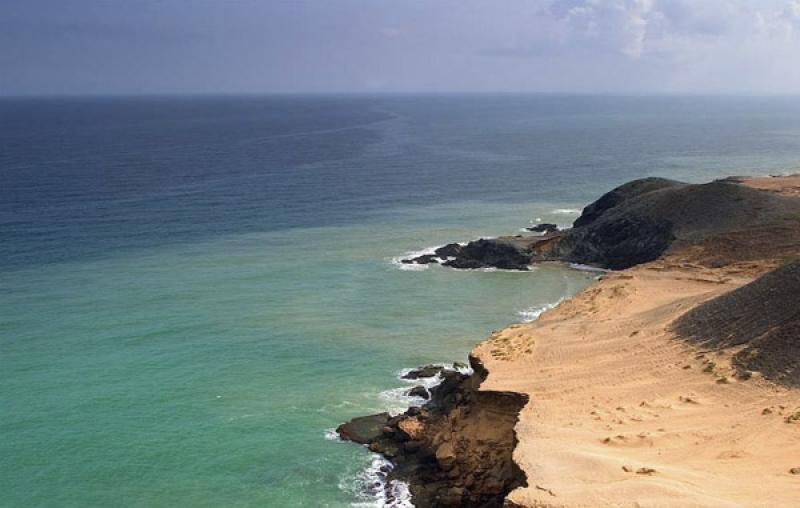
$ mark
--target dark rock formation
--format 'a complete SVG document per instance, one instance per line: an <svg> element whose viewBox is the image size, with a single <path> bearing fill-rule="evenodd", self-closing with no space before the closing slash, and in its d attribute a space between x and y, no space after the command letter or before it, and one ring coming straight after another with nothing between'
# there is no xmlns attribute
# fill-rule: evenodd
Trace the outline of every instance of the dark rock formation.
<svg viewBox="0 0 800 508"><path fill-rule="evenodd" d="M438 256L431 254L425 254L412 259L402 259L400 263L409 264L427 264L436 263L440 262L440 258Z"/></svg>
<svg viewBox="0 0 800 508"><path fill-rule="evenodd" d="M451 243L439 248L434 251L436 256L442 259L446 259L450 257L454 257L458 256L461 252L463 246L457 243Z"/></svg>
<svg viewBox="0 0 800 508"><path fill-rule="evenodd" d="M431 400L421 408L411 408L404 414L387 420L379 435L371 433L372 440L366 443L372 451L383 454L392 460L396 467L388 474L388 480L399 479L409 484L415 505L419 508L458 507L475 507L498 508L502 506L506 495L515 488L526 484L525 475L512 459L516 438L514 431L519 412L527 401L526 397L514 393L478 391L478 387L487 374L478 360L470 358L475 375L467 376L455 371L447 370L442 372L443 382L431 390ZM378 415L377 421L383 421L383 415Z"/></svg>
<svg viewBox="0 0 800 508"><path fill-rule="evenodd" d="M493 267L503 269L528 270L531 258L512 244L499 239L491 240L480 239L469 243L461 248L456 258L445 262L445 266L464 269L472 269Z"/></svg>
<svg viewBox="0 0 800 508"><path fill-rule="evenodd" d="M411 370L400 378L412 380L423 378L428 378L433 377L437 375L444 370L444 366L432 365L428 365Z"/></svg>
<svg viewBox="0 0 800 508"><path fill-rule="evenodd" d="M390 415L385 413L355 418L339 426L336 431L342 439L353 441L362 444L369 444L383 435L383 430L390 420Z"/></svg>
<svg viewBox="0 0 800 508"><path fill-rule="evenodd" d="M452 244L436 251L437 260L446 266L458 268L495 268L526 270L532 263L546 261L562 261L586 264L615 269L622 269L653 260L670 251L695 246L705 253L699 260L715 265L751 259L763 259L769 257L768 249L782 249L788 237L792 242L785 250L790 253L800 239L800 200L748 187L732 180L722 180L700 185L694 185L658 178L648 178L630 182L610 191L585 208L571 229L548 234L543 237L480 239L463 246ZM430 258L422 257L409 262L430 263Z"/></svg>
<svg viewBox="0 0 800 508"><path fill-rule="evenodd" d="M534 226L524 228L528 231L533 232L547 233L551 233L555 232L559 230L558 225L550 223L541 223Z"/></svg>
<svg viewBox="0 0 800 508"><path fill-rule="evenodd" d="M424 399L428 399L429 395L428 391L425 387L421 385L417 385L410 389L407 393L410 396L414 396L419 397Z"/></svg>
<svg viewBox="0 0 800 508"><path fill-rule="evenodd" d="M606 193L597 200L584 208L580 217L574 222L573 227L577 228L589 225L600 217L607 211L630 199L652 191L686 185L676 181L660 178L651 177L632 181L622 185Z"/></svg>
<svg viewBox="0 0 800 508"><path fill-rule="evenodd" d="M800 261L793 261L764 275L749 284L695 307L674 322L672 328L679 336L707 348L722 348L734 346L745 346L733 357L733 362L741 374L747 371L760 371L766 379L792 386L800 386Z"/></svg>

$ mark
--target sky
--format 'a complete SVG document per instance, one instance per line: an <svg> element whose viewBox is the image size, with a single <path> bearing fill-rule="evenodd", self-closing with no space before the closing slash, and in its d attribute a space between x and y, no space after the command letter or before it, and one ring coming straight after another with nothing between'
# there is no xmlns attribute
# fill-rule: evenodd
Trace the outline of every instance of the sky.
<svg viewBox="0 0 800 508"><path fill-rule="evenodd" d="M794 94L800 94L800 0L226 0L0 0L0 95L145 94L202 93L457 92Z"/></svg>

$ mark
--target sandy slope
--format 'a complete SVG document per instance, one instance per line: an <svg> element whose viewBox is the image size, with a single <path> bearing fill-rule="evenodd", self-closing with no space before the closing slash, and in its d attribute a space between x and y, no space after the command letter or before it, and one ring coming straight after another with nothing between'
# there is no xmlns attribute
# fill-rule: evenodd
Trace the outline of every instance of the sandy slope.
<svg viewBox="0 0 800 508"><path fill-rule="evenodd" d="M789 196L800 197L800 174L799 175L763 177L743 178L739 180L751 187L759 189L766 190Z"/></svg>
<svg viewBox="0 0 800 508"><path fill-rule="evenodd" d="M661 260L631 269L606 275L604 279L530 324L513 325L492 335L474 351L491 373L480 389L528 393L532 401L523 409L517 429L520 442L513 457L528 475L529 487L514 490L507 499L522 506L800 506L800 475L791 475L789 469L800 466L800 424L785 423L785 417L800 408L800 391L778 387L755 375L748 380L735 380L729 361L732 352L704 353L669 333L666 326L692 306L751 281L765 266L714 269Z"/></svg>

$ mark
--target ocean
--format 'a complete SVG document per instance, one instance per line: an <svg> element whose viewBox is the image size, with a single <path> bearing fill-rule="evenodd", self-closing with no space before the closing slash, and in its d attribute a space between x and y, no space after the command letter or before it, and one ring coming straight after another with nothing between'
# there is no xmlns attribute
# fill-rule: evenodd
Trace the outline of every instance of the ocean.
<svg viewBox="0 0 800 508"><path fill-rule="evenodd" d="M372 487L380 460L361 447L336 440L333 428L353 416L403 408L410 402L398 374L404 369L432 362L464 361L470 348L496 328L535 317L540 310L592 283L597 274L549 264L526 272L470 271L402 266L401 256L449 242L516 233L537 220L569 226L584 205L626 180L653 175L698 182L732 174L796 172L800 163L800 99L743 97L608 97L541 95L406 95L77 98L0 98L0 507L336 507L384 505Z"/></svg>

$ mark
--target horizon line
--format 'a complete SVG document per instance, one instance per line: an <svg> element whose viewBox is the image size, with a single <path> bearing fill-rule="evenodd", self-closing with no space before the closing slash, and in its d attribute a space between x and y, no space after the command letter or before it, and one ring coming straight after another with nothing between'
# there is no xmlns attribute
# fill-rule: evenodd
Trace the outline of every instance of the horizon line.
<svg viewBox="0 0 800 508"><path fill-rule="evenodd" d="M132 92L92 93L47 93L25 94L0 94L0 100L19 99L69 99L92 98L182 98L265 97L298 97L305 96L328 97L378 97L401 96L537 96L546 97L617 97L624 98L665 97L680 97L761 98L800 98L800 92L789 93L785 92L656 92L649 91L631 92L600 92L552 91L421 91L281 91L259 92L152 92L136 93Z"/></svg>

